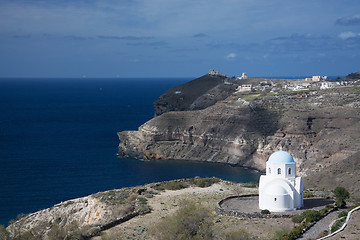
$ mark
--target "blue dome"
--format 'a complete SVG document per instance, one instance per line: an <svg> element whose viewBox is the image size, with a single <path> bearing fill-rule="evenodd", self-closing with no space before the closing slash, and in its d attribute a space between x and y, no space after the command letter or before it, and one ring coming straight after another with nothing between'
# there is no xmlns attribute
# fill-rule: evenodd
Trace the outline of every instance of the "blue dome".
<svg viewBox="0 0 360 240"><path fill-rule="evenodd" d="M282 151L277 151L270 156L268 160L268 163L275 164L282 164L295 163L294 159L293 158L288 152Z"/></svg>

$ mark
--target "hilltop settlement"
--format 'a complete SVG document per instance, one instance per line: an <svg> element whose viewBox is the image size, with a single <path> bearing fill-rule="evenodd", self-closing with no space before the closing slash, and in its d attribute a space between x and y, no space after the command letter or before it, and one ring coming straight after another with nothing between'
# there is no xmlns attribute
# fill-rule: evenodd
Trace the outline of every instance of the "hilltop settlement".
<svg viewBox="0 0 360 240"><path fill-rule="evenodd" d="M269 90L272 92L275 92L283 90L295 91L306 90L320 90L350 85L357 84L360 80L355 77L348 80L345 77L345 80L341 79L331 80L326 76L313 76L308 78L300 79L261 79L261 81L254 81L255 77L249 80L247 73L242 73L241 77L238 77L235 79L240 81L237 90L238 92L242 92L253 91L253 92ZM226 75L212 69L210 69L208 73L209 76L215 76L226 77ZM233 80L236 77L232 77ZM225 82L228 84L230 82Z"/></svg>

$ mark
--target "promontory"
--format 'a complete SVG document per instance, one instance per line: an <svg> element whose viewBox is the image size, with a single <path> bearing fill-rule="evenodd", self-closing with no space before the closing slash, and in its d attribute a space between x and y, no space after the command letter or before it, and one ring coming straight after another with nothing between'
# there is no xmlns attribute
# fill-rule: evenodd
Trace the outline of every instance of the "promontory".
<svg viewBox="0 0 360 240"><path fill-rule="evenodd" d="M208 74L167 91L154 102L155 114L154 118L140 126L137 131L126 131L117 133L120 139L119 150L120 156L129 156L147 160L158 159L173 159L224 163L264 170L266 160L272 152L280 149L290 152L298 164L300 175L305 176L305 187L329 188L335 184L346 186L352 191L360 191L360 171L360 97L360 72L350 74L345 77L332 80L326 77L319 76L303 79L271 79L242 77L238 78L229 78L217 72L211 71Z"/></svg>

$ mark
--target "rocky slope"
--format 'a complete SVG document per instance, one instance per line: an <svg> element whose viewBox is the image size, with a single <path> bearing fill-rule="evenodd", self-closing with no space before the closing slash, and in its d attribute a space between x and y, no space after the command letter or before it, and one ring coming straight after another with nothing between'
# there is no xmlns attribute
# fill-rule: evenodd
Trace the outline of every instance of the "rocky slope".
<svg viewBox="0 0 360 240"><path fill-rule="evenodd" d="M110 228L136 216L149 212L150 210L145 202L141 201L142 196L152 193L152 190L145 187L135 187L131 188L125 188L98 193L85 197L71 200L60 203L52 207L27 215L12 223L6 228L12 238L17 239L88 239L98 234L102 231Z"/></svg>
<svg viewBox="0 0 360 240"><path fill-rule="evenodd" d="M360 79L360 71L357 72L348 74L348 75L343 78L343 80L356 80Z"/></svg>
<svg viewBox="0 0 360 240"><path fill-rule="evenodd" d="M127 131L118 133L120 141L119 148L119 154L150 160L155 159L176 159L226 163L256 168L262 170L269 155L276 150L282 149L291 153L298 164L299 173L304 176L310 176L304 180L309 186L313 175L318 177L321 172L326 173L336 165L345 166L348 161L359 161L355 156L360 151L360 90L359 86L343 87L324 90L298 91L285 92L281 90L276 92L241 93L236 91L237 86L244 83L233 79L224 79L215 86L202 89L206 78L196 87L203 90L198 95L194 95L194 88L190 88L192 98L182 105L181 102L186 99L188 88L180 86L181 90L171 89L154 104L157 116L139 127L138 131ZM275 84L283 84L282 80L271 80ZM259 81L259 79L248 79L248 83ZM215 97L220 95L213 92L223 92L220 97ZM350 190L360 189L357 185ZM327 187L319 181L319 186ZM212 95L212 101L206 101ZM359 175L353 178L360 179ZM330 174L336 174L333 170Z"/></svg>
<svg viewBox="0 0 360 240"><path fill-rule="evenodd" d="M222 84L226 78L221 76L212 76L207 74L199 78L181 85L175 87L169 90L159 97L159 99L153 103L154 108L155 116L160 115L166 112L173 111L195 110L199 109L203 109L207 107L216 103L217 101L225 99L231 91L229 91L233 86L228 84L228 85Z"/></svg>

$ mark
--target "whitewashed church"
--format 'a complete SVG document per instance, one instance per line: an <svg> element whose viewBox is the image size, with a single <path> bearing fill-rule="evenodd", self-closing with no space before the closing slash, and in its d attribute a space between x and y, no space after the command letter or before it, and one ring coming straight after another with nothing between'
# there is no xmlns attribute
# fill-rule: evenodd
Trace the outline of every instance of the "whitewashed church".
<svg viewBox="0 0 360 240"><path fill-rule="evenodd" d="M280 212L291 211L303 207L303 186L302 177L296 177L296 164L292 156L288 153L284 151L277 151L271 155L266 163L266 175L262 175L260 178L259 187L259 207L262 211L266 209L272 212Z"/></svg>

